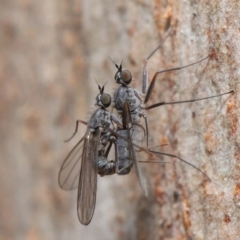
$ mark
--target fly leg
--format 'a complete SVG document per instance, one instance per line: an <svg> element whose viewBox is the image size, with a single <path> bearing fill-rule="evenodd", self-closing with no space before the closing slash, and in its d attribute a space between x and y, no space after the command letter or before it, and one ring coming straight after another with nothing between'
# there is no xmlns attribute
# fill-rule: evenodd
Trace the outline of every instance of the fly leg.
<svg viewBox="0 0 240 240"><path fill-rule="evenodd" d="M200 60L190 64L180 67L171 68L156 72L155 75L154 75L149 87L148 86L148 76L147 65L148 61L163 44L171 32L171 29L167 34L162 43L153 51L150 54L145 61L144 68L143 66L142 83L142 93L146 93L145 99L144 100L144 104L146 104L149 100L152 94L155 84L157 78L159 74L166 72L174 71L183 69L199 63L209 58L211 56L210 55ZM171 104L175 104L189 102L193 102L220 96L227 94L233 93L233 91L230 91L228 92L212 96L199 99L189 100L184 101L172 102L166 103L168 102L162 102L155 104L152 105L143 109L148 110L162 105ZM147 126L146 117L145 119L145 123ZM149 136L148 139L148 143L146 144L149 144Z"/></svg>
<svg viewBox="0 0 240 240"><path fill-rule="evenodd" d="M151 96L155 85L156 80L159 74L166 72L174 71L184 69L182 68L186 68L188 67L199 63L209 58L210 55L208 55L208 56L196 62L180 67L173 68L169 69L164 69L166 70L159 71L155 73L148 89L145 97L144 104L147 103Z"/></svg>
<svg viewBox="0 0 240 240"><path fill-rule="evenodd" d="M148 106L143 109L148 110L164 105L170 105L177 104L186 103L199 101L213 98L222 96L227 94L231 94L234 93L234 90L231 90L231 91L219 94L212 96L202 98L194 99L186 100L182 101L168 102L161 102Z"/></svg>
<svg viewBox="0 0 240 240"><path fill-rule="evenodd" d="M152 94L155 84L157 78L159 74L166 72L180 70L199 63L209 58L210 56L209 54L208 56L196 62L180 67L173 68L160 71L156 72L152 80L148 89L144 100L144 104L146 104L149 100ZM212 96L196 99L192 99L183 101L167 102L161 102L145 107L143 107L143 109L148 110L164 105L177 104L191 102L199 101L217 97L219 97L226 94L230 94L234 92L232 89L231 91L230 91ZM154 52L155 54L155 51L149 56L150 58Z"/></svg>
<svg viewBox="0 0 240 240"><path fill-rule="evenodd" d="M131 169L133 165L133 161L131 161L128 165L124 167L117 171L117 174L122 175L122 174L126 169L128 173L130 168Z"/></svg>
<svg viewBox="0 0 240 240"><path fill-rule="evenodd" d="M144 68L143 66L142 79L142 93L146 93L146 92L148 88L148 76L147 65L148 61L155 53L158 49L162 47L163 44L169 35L171 33L172 29L170 29L167 34L164 38L160 45L150 53L150 54L145 61Z"/></svg>
<svg viewBox="0 0 240 240"><path fill-rule="evenodd" d="M87 125L87 122L80 120L78 120L77 119L76 124L75 130L72 136L63 142L68 142L69 141L74 137L78 130L78 126L80 122L81 123L85 125Z"/></svg>
<svg viewBox="0 0 240 240"><path fill-rule="evenodd" d="M149 132L148 119L146 115L145 114L141 115L143 116L145 122L146 130L147 144L147 150L149 148L150 144L150 137Z"/></svg>

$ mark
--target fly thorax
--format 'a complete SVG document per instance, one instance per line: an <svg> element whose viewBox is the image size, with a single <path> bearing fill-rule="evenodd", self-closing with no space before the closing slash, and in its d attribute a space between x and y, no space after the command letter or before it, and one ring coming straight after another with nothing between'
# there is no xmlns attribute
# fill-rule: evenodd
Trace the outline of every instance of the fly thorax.
<svg viewBox="0 0 240 240"><path fill-rule="evenodd" d="M126 92L128 97L133 98L134 98L134 92L132 88L126 88Z"/></svg>
<svg viewBox="0 0 240 240"><path fill-rule="evenodd" d="M111 125L110 114L108 111L104 110L103 111L101 117L99 120L100 120L100 123L103 128L108 127Z"/></svg>
<svg viewBox="0 0 240 240"><path fill-rule="evenodd" d="M99 127L99 120L98 122L99 116L99 112L98 110L94 112L91 116L88 122L88 125L91 130L91 132L92 132Z"/></svg>
<svg viewBox="0 0 240 240"><path fill-rule="evenodd" d="M135 110L136 103L136 99L132 98L127 98L126 101L128 102L131 112L134 108Z"/></svg>
<svg viewBox="0 0 240 240"><path fill-rule="evenodd" d="M123 105L126 100L128 97L128 92L127 94L128 88L122 86L117 89L116 90L114 94L114 99L115 107L117 111L122 111Z"/></svg>
<svg viewBox="0 0 240 240"><path fill-rule="evenodd" d="M140 122L140 119L139 114L135 113L132 113L131 116L133 122L138 122L136 123Z"/></svg>

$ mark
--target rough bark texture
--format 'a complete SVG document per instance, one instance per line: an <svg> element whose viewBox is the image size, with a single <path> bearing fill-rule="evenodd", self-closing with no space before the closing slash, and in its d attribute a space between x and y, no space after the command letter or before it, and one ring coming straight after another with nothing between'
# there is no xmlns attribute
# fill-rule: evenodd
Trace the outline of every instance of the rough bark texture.
<svg viewBox="0 0 240 240"><path fill-rule="evenodd" d="M1 0L0 15L0 97L1 130L0 195L0 239L166 239L240 239L240 190L239 107L238 100L239 76L240 28L239 1L172 1L142 1L48 0L39 1L17 0ZM63 141L73 132L76 119L86 119L94 104L95 97L98 91L93 76L102 84L108 81L106 92L112 92L115 85L114 81L115 67L109 60L108 55L117 62L123 61L123 66L131 71L135 79L134 86L141 91L141 73L144 60L161 41L170 25L174 29L162 48L149 61L149 80L157 70L187 65L211 54L209 59L201 63L185 69L164 74L158 77L157 84L149 104L161 101L175 101L209 96L235 89L234 95L194 103L164 106L149 111L149 116L152 145L169 144L161 149L181 156L206 172L212 181L208 182L201 173L181 162L170 158L163 158L171 163L144 165L144 174L148 182L150 194L148 200L142 196L134 171L128 176L110 176L99 179L96 210L91 224L85 228L78 222L76 210L76 192L64 192L58 187L57 178L58 172L64 158L84 131L84 126L72 142L64 145ZM142 159L149 159L144 154Z"/></svg>

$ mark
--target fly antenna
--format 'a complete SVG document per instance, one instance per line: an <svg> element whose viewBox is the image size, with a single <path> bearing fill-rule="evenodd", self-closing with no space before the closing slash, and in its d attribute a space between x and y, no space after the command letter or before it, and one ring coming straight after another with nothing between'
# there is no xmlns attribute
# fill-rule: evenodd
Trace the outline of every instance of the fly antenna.
<svg viewBox="0 0 240 240"><path fill-rule="evenodd" d="M119 68L120 73L122 70L122 66L123 60L122 60L120 65Z"/></svg>
<svg viewBox="0 0 240 240"><path fill-rule="evenodd" d="M107 85L108 80L104 83L103 87L105 87L106 83Z"/></svg>
<svg viewBox="0 0 240 240"><path fill-rule="evenodd" d="M103 94L105 86L106 85L108 81L106 81L102 87L101 92L101 94Z"/></svg>
<svg viewBox="0 0 240 240"><path fill-rule="evenodd" d="M100 86L95 77L94 78L96 83L97 83L99 91L100 91L100 94L103 94L104 90L104 87L107 82L107 80L105 83L102 87Z"/></svg>
<svg viewBox="0 0 240 240"><path fill-rule="evenodd" d="M120 66L117 65L110 57L111 56L108 56L110 60L111 60L118 70L120 72L122 71L122 67L123 59L121 62Z"/></svg>
<svg viewBox="0 0 240 240"><path fill-rule="evenodd" d="M119 69L120 68L110 57L110 56L107 57L112 61L112 62L119 71Z"/></svg>
<svg viewBox="0 0 240 240"><path fill-rule="evenodd" d="M101 92L101 88L102 89L98 82L97 81L95 77L94 76L95 81L98 86L99 91Z"/></svg>

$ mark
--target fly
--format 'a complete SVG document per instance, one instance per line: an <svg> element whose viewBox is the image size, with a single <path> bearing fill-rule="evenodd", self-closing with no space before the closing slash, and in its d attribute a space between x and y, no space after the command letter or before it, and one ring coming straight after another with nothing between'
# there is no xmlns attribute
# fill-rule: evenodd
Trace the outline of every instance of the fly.
<svg viewBox="0 0 240 240"><path fill-rule="evenodd" d="M81 139L67 156L60 169L58 180L60 187L65 190L70 190L78 188L77 207L78 217L80 222L85 225L89 224L92 218L94 211L96 202L97 180L97 173L102 176L116 173L114 161L107 161L108 150L106 153L107 145L116 140L106 128L113 129L113 122L120 127L123 126L116 116L105 109L111 105L111 95L104 93L104 87L99 87L100 93L96 98L96 104L98 107L91 115L89 120L87 123L80 120L77 121L76 129L73 135L69 140L74 136L77 131L78 125L79 122L87 125L87 129L83 138Z"/></svg>

